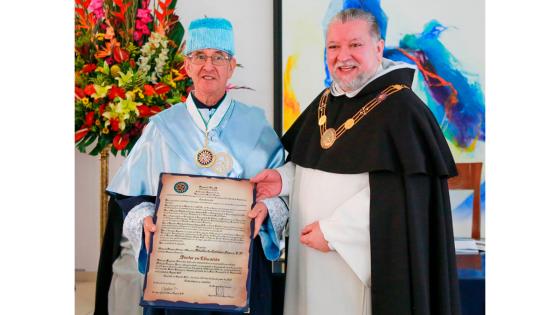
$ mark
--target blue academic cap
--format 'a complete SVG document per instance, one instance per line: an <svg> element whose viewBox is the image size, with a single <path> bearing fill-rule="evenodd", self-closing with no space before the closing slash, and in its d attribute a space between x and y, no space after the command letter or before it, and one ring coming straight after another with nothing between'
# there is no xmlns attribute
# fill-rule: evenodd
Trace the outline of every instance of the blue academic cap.
<svg viewBox="0 0 560 315"><path fill-rule="evenodd" d="M234 40L232 24L227 19L221 18L203 18L192 21L190 24L188 31L188 36L186 48L186 55L194 51L204 49L214 49L224 51L230 55L234 55Z"/></svg>

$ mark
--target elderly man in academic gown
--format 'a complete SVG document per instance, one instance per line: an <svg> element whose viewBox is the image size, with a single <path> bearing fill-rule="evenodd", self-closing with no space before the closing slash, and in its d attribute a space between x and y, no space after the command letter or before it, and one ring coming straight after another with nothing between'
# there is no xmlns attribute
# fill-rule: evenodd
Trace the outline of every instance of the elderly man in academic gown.
<svg viewBox="0 0 560 315"><path fill-rule="evenodd" d="M262 109L244 104L231 98L225 88L236 67L234 52L233 29L230 22L221 18L202 18L191 22L188 32L186 70L195 87L184 103L178 103L152 117L132 150L107 188L110 195L110 216L103 244L98 271L95 314L215 314L210 312L148 308L139 307L147 256L144 238L156 230L152 219L160 174L164 172L237 178L249 178L265 168L279 167L284 163L284 150L277 135L267 122ZM271 261L279 258L281 248L280 235L287 219L287 206L277 197L258 201L248 216L256 219L255 229L257 233L252 259L250 314L267 315L272 313ZM265 219L266 212L271 215Z"/></svg>

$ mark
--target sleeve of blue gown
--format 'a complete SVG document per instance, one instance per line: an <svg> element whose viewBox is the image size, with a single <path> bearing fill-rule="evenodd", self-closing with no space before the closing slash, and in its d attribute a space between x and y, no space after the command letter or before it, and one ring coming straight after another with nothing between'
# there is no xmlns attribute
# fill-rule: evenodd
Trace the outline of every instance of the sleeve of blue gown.
<svg viewBox="0 0 560 315"><path fill-rule="evenodd" d="M269 214L263 223L259 231L259 234L264 253L267 259L273 261L278 260L284 247L282 239L282 234L288 218L288 209L287 204L281 197L276 197L263 200L263 203L267 206ZM254 150L261 150L269 152L270 154L266 168L275 168L284 164L284 150L275 132L269 127L264 129L259 142Z"/></svg>
<svg viewBox="0 0 560 315"><path fill-rule="evenodd" d="M262 202L268 207L268 215L261 227L259 233L264 253L267 259L274 261L280 259L281 252L284 247L284 244L282 240L282 234L288 218L288 208L282 198L278 197L265 199Z"/></svg>
<svg viewBox="0 0 560 315"><path fill-rule="evenodd" d="M154 210L153 210L156 197L154 196L126 196L112 193L111 195L114 197L117 204L120 208L123 214L124 219L123 220L122 235L128 239L132 245L135 256L138 263L138 268L140 272L144 273L147 257L144 244L143 223L143 218L149 215L153 215Z"/></svg>
<svg viewBox="0 0 560 315"><path fill-rule="evenodd" d="M123 227L123 236L127 238L130 242L136 259L138 263L138 268L141 273L144 268L147 259L144 244L143 222L145 217L154 215L155 209L155 204L151 202L142 202L130 210L124 220Z"/></svg>
<svg viewBox="0 0 560 315"><path fill-rule="evenodd" d="M149 122L144 128L141 136L135 144L131 151L107 187L107 191L129 196L147 195L151 196L155 196L157 192L161 167L164 163L163 158L164 151L168 149L164 145L163 137L153 122Z"/></svg>

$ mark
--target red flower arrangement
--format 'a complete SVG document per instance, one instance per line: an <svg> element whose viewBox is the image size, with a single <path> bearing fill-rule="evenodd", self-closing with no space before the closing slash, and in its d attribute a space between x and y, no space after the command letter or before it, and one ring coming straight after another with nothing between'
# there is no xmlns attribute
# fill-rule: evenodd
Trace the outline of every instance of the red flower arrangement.
<svg viewBox="0 0 560 315"><path fill-rule="evenodd" d="M123 156L129 152L138 138L149 117L172 105L185 99L192 84L184 69L183 42L184 29L174 12L175 0L156 0L153 10L148 8L149 0L75 0L75 137L76 147L82 152L97 156L105 147L110 147L113 154L120 152Z"/></svg>

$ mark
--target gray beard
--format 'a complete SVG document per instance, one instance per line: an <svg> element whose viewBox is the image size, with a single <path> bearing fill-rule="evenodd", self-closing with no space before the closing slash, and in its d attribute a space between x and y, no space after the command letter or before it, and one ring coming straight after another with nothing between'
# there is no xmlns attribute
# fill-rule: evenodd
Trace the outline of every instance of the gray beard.
<svg viewBox="0 0 560 315"><path fill-rule="evenodd" d="M346 92L351 92L356 90L362 87L374 74L362 73L358 74L354 79L348 82L340 80L335 74L331 73L331 77L332 77L334 82L342 89Z"/></svg>

